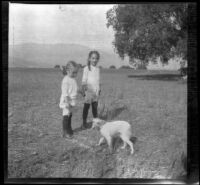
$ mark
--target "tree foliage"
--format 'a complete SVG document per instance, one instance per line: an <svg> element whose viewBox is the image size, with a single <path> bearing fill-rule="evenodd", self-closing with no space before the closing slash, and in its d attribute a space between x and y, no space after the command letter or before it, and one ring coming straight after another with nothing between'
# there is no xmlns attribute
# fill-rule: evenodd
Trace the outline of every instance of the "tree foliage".
<svg viewBox="0 0 200 185"><path fill-rule="evenodd" d="M187 60L187 3L174 3L172 4L125 4L115 5L112 9L108 10L107 15L107 27L112 27L115 32L115 39L113 43L116 51L123 60L125 56L128 56L130 63L134 63L135 59L139 59L146 63L150 60L156 62L156 58L160 56L162 63L167 63L170 58L177 55L182 57Z"/></svg>
<svg viewBox="0 0 200 185"><path fill-rule="evenodd" d="M124 69L133 69L129 66L127 65L123 65L119 68Z"/></svg>
<svg viewBox="0 0 200 185"><path fill-rule="evenodd" d="M112 65L108 68L112 69L116 69L117 68L113 65Z"/></svg>
<svg viewBox="0 0 200 185"><path fill-rule="evenodd" d="M55 65L54 68L60 69L60 65Z"/></svg>

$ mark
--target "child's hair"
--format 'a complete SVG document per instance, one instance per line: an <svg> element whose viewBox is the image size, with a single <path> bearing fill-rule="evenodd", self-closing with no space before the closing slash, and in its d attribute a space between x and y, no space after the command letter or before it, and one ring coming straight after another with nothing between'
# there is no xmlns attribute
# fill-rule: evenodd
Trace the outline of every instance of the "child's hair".
<svg viewBox="0 0 200 185"><path fill-rule="evenodd" d="M78 67L77 63L73 61L69 61L66 66L62 66L63 70L62 68L63 75L67 75L67 72L70 68L71 70L71 67L78 69Z"/></svg>
<svg viewBox="0 0 200 185"><path fill-rule="evenodd" d="M100 57L100 56L99 52L95 50L89 52L87 65L89 70L91 70L90 61L90 57L93 55L91 54L96 54L98 61Z"/></svg>

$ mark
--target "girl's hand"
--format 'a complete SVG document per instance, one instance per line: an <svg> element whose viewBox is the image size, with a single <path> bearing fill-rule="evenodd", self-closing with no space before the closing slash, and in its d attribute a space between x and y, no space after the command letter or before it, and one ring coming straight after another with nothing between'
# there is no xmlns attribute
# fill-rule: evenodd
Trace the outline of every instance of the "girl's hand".
<svg viewBox="0 0 200 185"><path fill-rule="evenodd" d="M87 85L83 84L82 86L82 90L85 92L87 89Z"/></svg>
<svg viewBox="0 0 200 185"><path fill-rule="evenodd" d="M87 89L87 87L84 83L81 88L81 93L83 97L85 97L85 93Z"/></svg>
<svg viewBox="0 0 200 185"><path fill-rule="evenodd" d="M85 93L82 89L77 92L80 93L84 98L85 94Z"/></svg>
<svg viewBox="0 0 200 185"><path fill-rule="evenodd" d="M69 109L71 107L69 106L71 105L67 104L66 103L65 108Z"/></svg>

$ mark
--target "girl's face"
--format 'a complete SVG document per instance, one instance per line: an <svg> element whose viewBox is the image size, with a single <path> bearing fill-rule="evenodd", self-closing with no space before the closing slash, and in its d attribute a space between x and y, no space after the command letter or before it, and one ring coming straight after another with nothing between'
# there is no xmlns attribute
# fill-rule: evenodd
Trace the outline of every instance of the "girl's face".
<svg viewBox="0 0 200 185"><path fill-rule="evenodd" d="M93 53L90 58L89 60L90 60L91 65L96 66L98 62L98 56L94 53Z"/></svg>
<svg viewBox="0 0 200 185"><path fill-rule="evenodd" d="M67 75L72 78L76 78L77 77L78 69L79 68L72 67L68 70Z"/></svg>

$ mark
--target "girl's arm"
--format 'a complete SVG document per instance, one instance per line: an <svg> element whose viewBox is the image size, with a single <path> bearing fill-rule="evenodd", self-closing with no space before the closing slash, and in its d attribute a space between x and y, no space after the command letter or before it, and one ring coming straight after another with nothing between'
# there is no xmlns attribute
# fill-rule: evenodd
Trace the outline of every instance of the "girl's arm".
<svg viewBox="0 0 200 185"><path fill-rule="evenodd" d="M85 92L87 89L87 82L88 74L87 67L85 67L83 71L82 82L81 91L84 97Z"/></svg>
<svg viewBox="0 0 200 185"><path fill-rule="evenodd" d="M83 88L83 84L82 86L79 90L78 88L78 94L82 94L80 95L85 96L85 92Z"/></svg>
<svg viewBox="0 0 200 185"><path fill-rule="evenodd" d="M86 66L83 70L82 83L82 85L86 85L87 83L87 76L88 78L87 72L87 68Z"/></svg>
<svg viewBox="0 0 200 185"><path fill-rule="evenodd" d="M101 92L101 86L102 86L101 82L100 71L100 67L99 69L99 74L98 72L99 80L99 96Z"/></svg>

